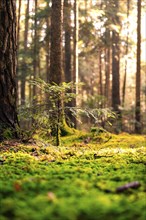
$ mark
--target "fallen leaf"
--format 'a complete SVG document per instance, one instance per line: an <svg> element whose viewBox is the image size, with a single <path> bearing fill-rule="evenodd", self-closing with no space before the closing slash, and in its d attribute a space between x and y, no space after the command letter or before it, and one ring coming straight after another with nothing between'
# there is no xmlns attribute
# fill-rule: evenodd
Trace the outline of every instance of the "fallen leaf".
<svg viewBox="0 0 146 220"><path fill-rule="evenodd" d="M16 182L14 183L14 187L15 191L18 191L16 192L21 191L21 187L20 183Z"/></svg>

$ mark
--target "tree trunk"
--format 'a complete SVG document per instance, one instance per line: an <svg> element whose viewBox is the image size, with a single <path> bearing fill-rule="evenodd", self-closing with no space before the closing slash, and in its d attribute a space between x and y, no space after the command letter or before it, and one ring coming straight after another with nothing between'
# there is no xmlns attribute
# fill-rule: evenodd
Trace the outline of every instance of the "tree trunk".
<svg viewBox="0 0 146 220"><path fill-rule="evenodd" d="M23 1L19 0L18 13L18 14L17 18L18 16L17 21L17 50L19 50L19 44L20 30L20 23L21 9L22 2Z"/></svg>
<svg viewBox="0 0 146 220"><path fill-rule="evenodd" d="M65 40L65 49L64 60L64 64L65 82L67 82L68 83L72 81L72 71L71 54L72 54L71 47L71 36L72 32L71 27L71 4L69 0L64 0L64 22ZM67 111L66 115L69 122L70 125L72 121L75 125L75 119L72 115L70 111ZM67 107L73 107L74 105L74 100L72 100L67 103L66 104ZM72 92L72 90L71 88L69 92Z"/></svg>
<svg viewBox="0 0 146 220"><path fill-rule="evenodd" d="M50 84L55 83L58 85L62 84L63 74L62 51L62 35L63 15L63 1L61 0L53 0L52 4L51 19L51 39L50 58L50 69L49 82ZM57 108L54 116L56 119L56 120L52 126L52 134L55 134L56 140L56 144L57 146L60 145L60 130L62 125L63 127L64 115L63 104L62 97L58 96L57 100L56 101L56 108Z"/></svg>
<svg viewBox="0 0 146 220"><path fill-rule="evenodd" d="M126 88L127 74L127 59L126 57L125 64L125 68L124 79L123 84L122 99L122 105L124 108L125 100ZM128 22L129 16L130 2L130 0L127 0L127 30L126 45L126 53L124 54L128 55L128 45L129 37L129 33L128 28L129 30L129 20Z"/></svg>
<svg viewBox="0 0 146 220"><path fill-rule="evenodd" d="M117 117L118 117L115 123L115 132L117 133L121 132L122 126L122 117L120 107L121 102L120 101L120 39L119 32L115 30L113 30L112 33L112 103L113 111L117 113ZM120 25L120 21L118 15L117 16L119 6L119 2L118 0L114 0L114 4L116 8L116 13L114 22L119 25Z"/></svg>
<svg viewBox="0 0 146 220"><path fill-rule="evenodd" d="M120 64L119 66L120 60L120 50L119 46L120 40L119 33L115 30L113 30L112 35L112 104L113 110L119 114L120 114L120 108L119 110L120 102ZM116 12L118 13L119 3L117 0L114 0L114 4L116 8ZM113 21L117 24L120 24L119 18L117 14L115 16L115 21Z"/></svg>
<svg viewBox="0 0 146 220"><path fill-rule="evenodd" d="M62 32L63 14L63 1L61 0L53 0L52 5L51 25L51 42L50 61L50 69L49 82L52 83L54 82L59 85L62 81L63 76L62 61Z"/></svg>
<svg viewBox="0 0 146 220"><path fill-rule="evenodd" d="M72 81L71 66L71 6L69 2L69 0L64 0L64 21L65 37L65 66L64 70L65 74L65 80L66 82L70 82Z"/></svg>
<svg viewBox="0 0 146 220"><path fill-rule="evenodd" d="M79 30L78 21L78 0L75 0L74 3L74 62L73 66L74 64L73 78L73 82L78 83L78 34ZM78 94L78 86L76 89L76 93Z"/></svg>
<svg viewBox="0 0 146 220"><path fill-rule="evenodd" d="M47 5L47 9L49 12L49 16L47 12L48 17L47 15L46 19L46 27L47 25L46 32L46 47L45 45L46 53L46 81L49 82L49 76L50 60L50 29L51 25L50 16L50 8L49 3L50 3L48 0ZM48 99L48 95L46 98Z"/></svg>
<svg viewBox="0 0 146 220"><path fill-rule="evenodd" d="M110 47L109 47L105 49L105 94L107 105L108 106L110 106Z"/></svg>
<svg viewBox="0 0 146 220"><path fill-rule="evenodd" d="M17 34L17 50L19 53L20 39L20 20L21 14L22 0L17 1L19 2L18 4L17 19L17 31L16 36ZM19 81L17 80L16 84L17 82L17 92L18 96L17 101L19 105L21 99L20 94L21 89ZM17 67L16 72L18 76L19 70L19 64L18 66L19 61L18 57L19 57L17 53Z"/></svg>
<svg viewBox="0 0 146 220"><path fill-rule="evenodd" d="M11 131L11 136L13 137L17 137L17 134L16 129L18 125L18 122L16 108L16 84L15 80L16 74L16 6L16 2L11 0L1 0L0 3L0 140L6 138L7 133L4 133L5 129L10 129Z"/></svg>
<svg viewBox="0 0 146 220"><path fill-rule="evenodd" d="M73 57L73 83L74 83L78 84L79 80L79 69L78 64L79 66L78 61L78 36L79 32L78 19L78 0L75 0L74 3L74 40L73 44L74 46L73 51L74 49L73 54L74 54ZM76 107L78 102L78 101L76 97L73 101L72 99L72 106ZM76 87L75 91L73 91L77 96L78 92L78 85L76 85ZM74 117L74 121L73 121L75 129L77 126L77 121Z"/></svg>
<svg viewBox="0 0 146 220"><path fill-rule="evenodd" d="M35 0L34 5L35 14L34 23L34 49L33 47L34 51L33 66L33 78L35 81L37 74L37 39L38 41L37 36L37 8L38 0ZM33 85L33 96L34 102L35 104L36 96L36 87L37 86Z"/></svg>
<svg viewBox="0 0 146 220"><path fill-rule="evenodd" d="M102 60L101 53L102 55L102 51L100 48L99 55L99 95L102 96L103 94L103 88L102 81L103 83L102 69ZM102 107L102 106L101 105L101 107Z"/></svg>
<svg viewBox="0 0 146 220"><path fill-rule="evenodd" d="M120 97L120 81L119 64L119 54L120 52L119 47L118 43L119 45L119 34L114 31L113 30L113 34L112 38L113 42L111 43L113 43L112 48L112 106L115 112L119 113Z"/></svg>
<svg viewBox="0 0 146 220"><path fill-rule="evenodd" d="M26 80L27 70L28 72L27 67L26 59L27 53L28 35L28 31L29 15L29 0L27 0L27 3L25 15L25 24L24 39L24 53L22 65L21 81L21 105L24 105L25 103L25 94L26 90L25 92L26 88L25 90L26 84Z"/></svg>
<svg viewBox="0 0 146 220"><path fill-rule="evenodd" d="M140 103L141 105L140 99L140 95L141 79L141 0L137 1L137 63L136 80L136 98L135 115L135 132L137 133L141 133L141 118Z"/></svg>

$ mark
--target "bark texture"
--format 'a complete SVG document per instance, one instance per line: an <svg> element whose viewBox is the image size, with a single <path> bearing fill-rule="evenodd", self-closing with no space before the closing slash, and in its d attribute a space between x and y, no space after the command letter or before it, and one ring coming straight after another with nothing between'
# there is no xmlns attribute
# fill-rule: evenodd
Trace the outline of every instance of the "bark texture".
<svg viewBox="0 0 146 220"><path fill-rule="evenodd" d="M50 69L49 82L51 83L55 82L56 84L60 84L62 81L63 74L62 65L62 31L63 13L63 1L61 0L53 0L52 5L51 25L51 42L50 61Z"/></svg>
<svg viewBox="0 0 146 220"><path fill-rule="evenodd" d="M16 136L16 127L18 124L16 108L16 84L15 80L16 72L16 14L16 10L15 5L16 7L16 1L14 0L0 0L0 140L4 139L4 130L9 127L12 131L13 136Z"/></svg>

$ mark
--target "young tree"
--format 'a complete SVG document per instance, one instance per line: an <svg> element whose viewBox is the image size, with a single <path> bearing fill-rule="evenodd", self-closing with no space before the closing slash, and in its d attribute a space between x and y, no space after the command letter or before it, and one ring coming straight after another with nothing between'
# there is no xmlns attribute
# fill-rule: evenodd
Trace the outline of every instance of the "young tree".
<svg viewBox="0 0 146 220"><path fill-rule="evenodd" d="M4 139L6 134L6 132L4 136L5 131L10 129L11 130L11 134L13 137L17 137L16 128L18 126L18 122L16 108L16 84L15 80L16 74L16 1L14 0L10 0L4 1L6 0L1 0L0 3L0 140Z"/></svg>

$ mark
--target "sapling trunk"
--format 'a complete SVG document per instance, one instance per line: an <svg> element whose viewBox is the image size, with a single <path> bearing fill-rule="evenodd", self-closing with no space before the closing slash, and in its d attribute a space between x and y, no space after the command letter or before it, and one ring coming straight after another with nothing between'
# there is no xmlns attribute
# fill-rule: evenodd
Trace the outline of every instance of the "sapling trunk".
<svg viewBox="0 0 146 220"><path fill-rule="evenodd" d="M61 108L61 102L60 98L58 98L57 103L56 107L57 105L57 116L56 131L56 145L59 146L60 144L60 130L61 116L62 109Z"/></svg>

